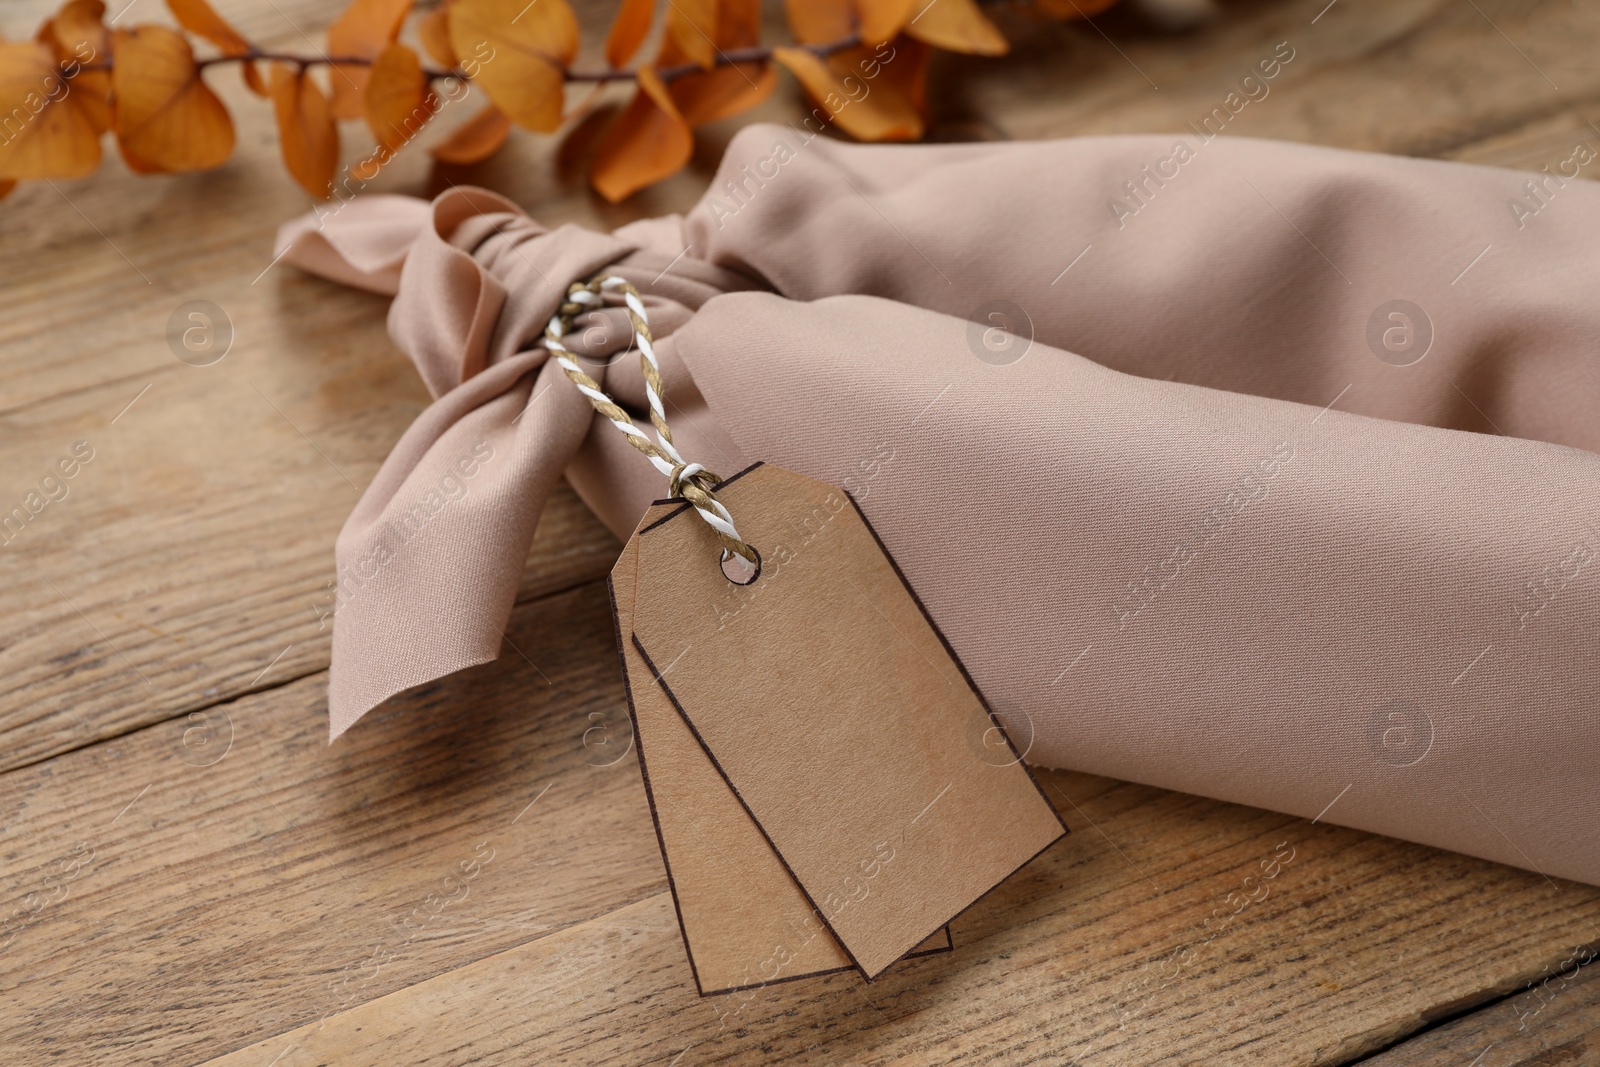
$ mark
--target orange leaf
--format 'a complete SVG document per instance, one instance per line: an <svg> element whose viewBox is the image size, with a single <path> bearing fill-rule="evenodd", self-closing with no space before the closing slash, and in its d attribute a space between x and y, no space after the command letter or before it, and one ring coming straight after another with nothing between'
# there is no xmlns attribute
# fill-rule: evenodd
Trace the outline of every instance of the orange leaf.
<svg viewBox="0 0 1600 1067"><path fill-rule="evenodd" d="M491 104L459 126L443 141L432 147L431 154L442 163L462 165L476 163L490 156L503 145L511 129L511 120Z"/></svg>
<svg viewBox="0 0 1600 1067"><path fill-rule="evenodd" d="M857 0L860 17L860 34L863 42L869 45L880 44L892 38L903 28L915 11L925 11L925 5L931 3L935 6L944 0Z"/></svg>
<svg viewBox="0 0 1600 1067"><path fill-rule="evenodd" d="M692 128L743 112L759 104L770 95L777 82L776 70L769 63L747 62L694 72L677 78L670 83L669 91L680 112ZM759 44L761 14L759 0L720 0L717 16L715 45L723 51L750 47ZM669 37L664 43L656 66L678 66L687 58Z"/></svg>
<svg viewBox="0 0 1600 1067"><path fill-rule="evenodd" d="M735 49L753 46L759 43L762 23L761 0L719 0L719 6L715 39L718 46L725 49Z"/></svg>
<svg viewBox="0 0 1600 1067"><path fill-rule="evenodd" d="M607 62L613 68L620 68L632 57L648 34L653 16L654 0L623 0L622 4L608 34L605 51Z"/></svg>
<svg viewBox="0 0 1600 1067"><path fill-rule="evenodd" d="M709 69L714 69L719 51L749 47L759 43L760 23L760 0L715 0L715 14L710 27L711 38L694 35L712 59ZM688 51L681 45L677 35L669 32L664 34L654 67L659 70L691 63L704 66L703 56ZM671 0L675 8L678 0Z"/></svg>
<svg viewBox="0 0 1600 1067"><path fill-rule="evenodd" d="M643 67L638 72L639 88L629 106L610 130L599 147L591 171L591 184L610 202L618 202L637 190L675 173L687 163L693 152L693 136L653 67Z"/></svg>
<svg viewBox="0 0 1600 1067"><path fill-rule="evenodd" d="M111 72L104 70L82 70L85 65L105 62L110 54L107 31L101 21L105 9L100 0L69 0L56 15L42 27L38 39L54 45L59 68L69 82L71 92L77 97L75 104L83 108L98 134L109 129L112 123Z"/></svg>
<svg viewBox="0 0 1600 1067"><path fill-rule="evenodd" d="M449 19L449 2L443 2L424 14L417 22L418 36L428 56L441 66L450 69L456 68L458 61L450 38Z"/></svg>
<svg viewBox="0 0 1600 1067"><path fill-rule="evenodd" d="M823 44L846 38L855 28L856 19L854 6L851 0L786 0L786 13L791 32L800 44Z"/></svg>
<svg viewBox="0 0 1600 1067"><path fill-rule="evenodd" d="M268 96L268 88L257 67L253 61L245 61L240 64L242 77L244 82L249 90L258 96L264 97Z"/></svg>
<svg viewBox="0 0 1600 1067"><path fill-rule="evenodd" d="M397 38L404 20L412 5L412 0L354 0L330 26L327 32L328 56L335 58L359 58L374 60L385 47ZM349 119L360 118L363 113L363 95L370 68L363 65L335 64L330 67L331 111L336 118Z"/></svg>
<svg viewBox="0 0 1600 1067"><path fill-rule="evenodd" d="M993 56L1007 54L1010 45L992 22L980 11L974 0L933 0L905 28L907 34L928 44L955 52Z"/></svg>
<svg viewBox="0 0 1600 1067"><path fill-rule="evenodd" d="M58 66L54 49L41 42L0 42L0 180L80 177L94 171L100 160L99 132L88 109L84 107Z"/></svg>
<svg viewBox="0 0 1600 1067"><path fill-rule="evenodd" d="M703 68L710 69L715 65L717 48L718 3L714 0L669 0L666 21L666 36L683 54Z"/></svg>
<svg viewBox="0 0 1600 1067"><path fill-rule="evenodd" d="M328 101L321 89L304 71L282 64L275 64L271 69L270 91L274 106L283 158L287 169L301 187L314 197L324 199L329 197L339 156L339 135Z"/></svg>
<svg viewBox="0 0 1600 1067"><path fill-rule="evenodd" d="M1033 7L1048 17L1060 20L1068 20L1091 17L1115 5L1119 0L1035 0Z"/></svg>
<svg viewBox="0 0 1600 1067"><path fill-rule="evenodd" d="M453 0L450 11L451 42L468 72L500 110L520 126L548 133L561 125L565 90L564 70L576 56L579 42L578 23L565 0Z"/></svg>
<svg viewBox="0 0 1600 1067"><path fill-rule="evenodd" d="M235 57L249 54L255 49L239 32L217 14L206 0L167 0L169 9L182 27L212 43L226 56ZM266 96L266 87L254 62L246 61L240 64L242 76L247 87L258 96Z"/></svg>
<svg viewBox="0 0 1600 1067"><path fill-rule="evenodd" d="M918 41L901 38L875 48L858 47L837 52L824 59L802 49L778 48L773 57L790 71L838 127L862 141L914 140L923 136L927 48Z"/></svg>
<svg viewBox="0 0 1600 1067"><path fill-rule="evenodd" d="M135 170L186 171L217 167L230 156L236 138L228 110L203 82L188 42L180 33L162 26L146 25L113 33L115 115L113 128L125 158Z"/></svg>
<svg viewBox="0 0 1600 1067"><path fill-rule="evenodd" d="M168 6L180 26L212 43L226 56L236 56L246 54L253 50L248 41L216 13L206 0L167 0Z"/></svg>
<svg viewBox="0 0 1600 1067"><path fill-rule="evenodd" d="M738 114L755 107L770 96L777 83L777 70L769 63L741 63L679 77L670 84L670 93L686 122L694 128Z"/></svg>
<svg viewBox="0 0 1600 1067"><path fill-rule="evenodd" d="M683 119L692 126L703 126L754 107L768 97L778 83L778 72L765 62L741 62L697 71L673 79L666 88ZM718 0L714 50L726 51L758 45L762 39L762 7L759 0ZM695 60L680 47L672 34L661 41L661 51L656 58L656 69L681 66Z"/></svg>
<svg viewBox="0 0 1600 1067"><path fill-rule="evenodd" d="M367 123L379 145L391 153L410 141L432 116L439 106L437 97L430 93L417 53L406 45L396 42L387 46L372 65L365 93L365 115Z"/></svg>
<svg viewBox="0 0 1600 1067"><path fill-rule="evenodd" d="M17 184L15 180L8 179L0 180L0 200L2 200L14 190Z"/></svg>

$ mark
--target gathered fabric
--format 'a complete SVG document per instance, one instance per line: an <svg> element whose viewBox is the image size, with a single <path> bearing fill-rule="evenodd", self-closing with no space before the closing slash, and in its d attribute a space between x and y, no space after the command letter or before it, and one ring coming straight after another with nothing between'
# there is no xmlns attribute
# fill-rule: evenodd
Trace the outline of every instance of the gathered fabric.
<svg viewBox="0 0 1600 1067"><path fill-rule="evenodd" d="M393 298L388 327L436 399L396 444L337 539L338 592L329 703L332 736L396 693L497 656L542 505L560 477L623 539L666 483L551 362L541 335L572 284L606 271L644 295L677 448L725 477L760 459L849 489L1027 760L1330 821L1600 885L1600 359L1599 186L1556 176L1233 138L1160 135L972 145L859 146L760 124L737 134L706 196L689 212L600 234L570 225L548 230L500 195L458 187L432 201L373 195L281 230L288 263ZM621 306L581 315L564 344L647 431L647 396Z"/></svg>

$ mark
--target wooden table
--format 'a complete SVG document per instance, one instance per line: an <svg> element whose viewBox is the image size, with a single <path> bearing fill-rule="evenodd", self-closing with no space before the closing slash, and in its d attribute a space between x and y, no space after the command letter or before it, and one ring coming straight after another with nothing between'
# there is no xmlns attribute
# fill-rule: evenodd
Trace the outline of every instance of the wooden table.
<svg viewBox="0 0 1600 1067"><path fill-rule="evenodd" d="M602 579L618 546L565 489L544 515L508 635L522 652L391 701L333 747L325 743L332 540L360 492L427 396L384 332L384 302L271 264L274 226L308 207L277 163L269 112L228 76L212 77L241 120L238 155L214 174L134 179L115 159L89 180L25 186L0 207L0 501L9 510L80 439L95 457L0 554L0 915L0 1046L4 1063L442 1064L447 1063L1218 1063L1468 1065L1600 1063L1600 967L1556 974L1600 934L1600 890L1354 831L1077 773L1042 776L1074 833L953 925L954 953L905 963L869 987L850 973L702 1001L694 993L634 759L583 741L599 722L625 747L626 717ZM1211 110L1253 63L1287 40L1296 58L1227 132L1536 169L1600 141L1600 6L1511 0L1234 3L1220 22L1188 37L1157 34L1117 11L1089 24L1020 28L1016 53L999 62L942 56L933 75L934 136L948 139L1177 130ZM699 194L733 127L710 129L691 170L617 208L596 201L580 174L600 123L588 120L564 146L528 135L479 169L436 171L415 151L384 173L380 188L424 195L463 180L505 191L544 220L606 227L688 206ZM301 47L331 10L315 0L220 0L218 6L261 44ZM169 315L192 299L223 308L235 336L225 360L203 368L178 361L166 342ZM30 0L0 9L7 37L27 36L45 6ZM1260 890L1229 898L1271 856L1288 857ZM761 114L782 120L798 110L788 83ZM612 2L582 7L591 49ZM128 20L162 17L155 0L143 0ZM1202 934L1202 921L1226 905L1229 922Z"/></svg>

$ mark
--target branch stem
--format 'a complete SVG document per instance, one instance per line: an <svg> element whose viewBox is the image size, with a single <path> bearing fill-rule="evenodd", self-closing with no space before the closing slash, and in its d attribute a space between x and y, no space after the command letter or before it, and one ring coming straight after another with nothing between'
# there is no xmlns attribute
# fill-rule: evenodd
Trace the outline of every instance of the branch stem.
<svg viewBox="0 0 1600 1067"><path fill-rule="evenodd" d="M372 58L359 56L309 56L252 49L244 53L210 57L196 61L197 70L228 63L261 61L292 64L303 70L318 65L341 65L369 67L376 61ZM565 70L565 79L569 82L602 84L617 81L637 81L638 70L609 68L598 70ZM725 50L719 49L713 67L770 62L776 49L767 46ZM823 58L862 44L859 34L853 33L832 42L791 46ZM693 62L657 69L661 81L668 82L705 70ZM423 74L431 81L453 78L470 82L470 76L460 68L444 69L423 67ZM112 71L113 61L80 65L80 71Z"/></svg>

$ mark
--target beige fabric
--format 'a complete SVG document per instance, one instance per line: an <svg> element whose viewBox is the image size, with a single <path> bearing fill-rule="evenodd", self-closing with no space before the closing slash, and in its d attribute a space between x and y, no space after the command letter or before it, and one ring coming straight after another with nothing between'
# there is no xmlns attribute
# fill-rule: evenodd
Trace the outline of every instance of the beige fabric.
<svg viewBox="0 0 1600 1067"><path fill-rule="evenodd" d="M680 449L726 475L759 458L849 487L1028 758L1372 830L1600 884L1600 662L1600 460L1599 261L1587 244L1600 228L1600 188L1546 177L1535 201L1516 172L1227 138L1174 151L1174 135L973 146L852 146L759 125L736 137L707 198L683 220L651 220L605 237L568 227L548 233L498 196L456 189L428 206L380 197L285 227L291 263L397 295L389 325L439 399L404 436L342 532L330 710L334 735L393 693L495 655L539 507L561 470L607 524L625 538L662 480L531 347L565 285L609 264L647 295ZM1413 339L1431 333L1425 357L1383 348L1388 303L1407 300ZM642 382L631 358L595 368L613 394L642 413ZM599 356L627 345L623 318L568 340ZM1033 335L1031 346L986 348L1000 322ZM460 457L491 453L468 478Z"/></svg>

